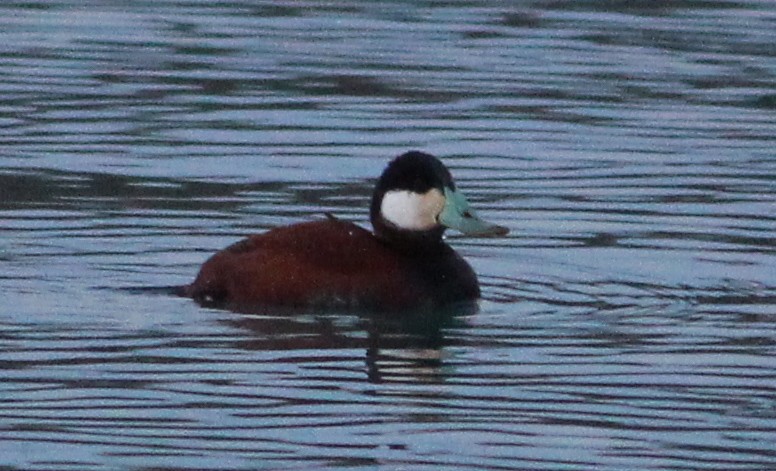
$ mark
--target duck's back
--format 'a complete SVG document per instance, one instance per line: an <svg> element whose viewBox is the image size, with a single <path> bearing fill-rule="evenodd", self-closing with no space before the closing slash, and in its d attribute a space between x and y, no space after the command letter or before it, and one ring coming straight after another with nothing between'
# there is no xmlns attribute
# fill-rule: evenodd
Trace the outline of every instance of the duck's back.
<svg viewBox="0 0 776 471"><path fill-rule="evenodd" d="M202 267L196 279L186 290L188 295L200 301L227 304L235 306L269 305L342 306L389 309L408 308L479 297L479 290L474 273L467 263L443 243L438 250L411 256L400 252L378 239L370 232L352 223L331 219L277 228L245 239L213 255Z"/></svg>

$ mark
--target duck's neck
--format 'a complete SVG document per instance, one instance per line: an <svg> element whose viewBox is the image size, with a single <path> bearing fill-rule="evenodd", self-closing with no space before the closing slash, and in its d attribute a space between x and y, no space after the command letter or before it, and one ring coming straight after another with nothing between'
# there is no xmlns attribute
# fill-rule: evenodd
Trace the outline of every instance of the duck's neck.
<svg viewBox="0 0 776 471"><path fill-rule="evenodd" d="M426 231L411 231L398 229L381 220L372 221L374 232L376 237L392 247L404 253L415 254L419 253L428 254L445 250L447 246L442 238L444 227L439 227Z"/></svg>

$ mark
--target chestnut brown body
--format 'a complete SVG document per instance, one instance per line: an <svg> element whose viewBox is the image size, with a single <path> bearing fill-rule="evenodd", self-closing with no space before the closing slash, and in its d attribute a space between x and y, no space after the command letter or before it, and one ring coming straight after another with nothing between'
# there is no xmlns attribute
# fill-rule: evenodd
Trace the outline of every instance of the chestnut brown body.
<svg viewBox="0 0 776 471"><path fill-rule="evenodd" d="M201 302L243 307L258 305L311 306L343 306L360 308L399 309L437 306L445 303L479 297L479 289L475 274L469 265L442 241L415 249L403 248L382 241L370 232L352 223L333 219L303 223L273 229L263 234L251 236L217 253L205 262L195 280L186 290L188 295Z"/></svg>

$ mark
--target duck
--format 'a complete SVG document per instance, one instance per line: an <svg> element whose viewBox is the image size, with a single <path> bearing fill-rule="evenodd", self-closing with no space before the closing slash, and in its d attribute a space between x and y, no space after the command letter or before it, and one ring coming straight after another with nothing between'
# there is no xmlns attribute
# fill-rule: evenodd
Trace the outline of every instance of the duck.
<svg viewBox="0 0 776 471"><path fill-rule="evenodd" d="M204 262L193 282L183 287L183 293L203 305L244 309L248 307L329 307L377 310L396 310L435 309L451 303L476 301L482 293L473 268L442 237L448 228L470 236L503 236L509 232L508 228L485 221L479 216L456 186L449 170L436 156L420 151L408 151L391 160L377 181L372 195L369 213L372 231L329 214L325 218L274 228L259 235L252 235L217 252Z"/></svg>

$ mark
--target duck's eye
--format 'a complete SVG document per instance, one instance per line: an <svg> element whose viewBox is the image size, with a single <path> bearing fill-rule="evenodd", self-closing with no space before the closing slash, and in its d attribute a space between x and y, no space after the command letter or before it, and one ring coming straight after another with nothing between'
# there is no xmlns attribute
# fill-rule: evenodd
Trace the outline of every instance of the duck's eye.
<svg viewBox="0 0 776 471"><path fill-rule="evenodd" d="M472 218L473 216L470 211L466 210L468 211L463 212L462 215L465 218Z"/></svg>

